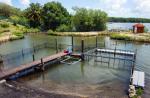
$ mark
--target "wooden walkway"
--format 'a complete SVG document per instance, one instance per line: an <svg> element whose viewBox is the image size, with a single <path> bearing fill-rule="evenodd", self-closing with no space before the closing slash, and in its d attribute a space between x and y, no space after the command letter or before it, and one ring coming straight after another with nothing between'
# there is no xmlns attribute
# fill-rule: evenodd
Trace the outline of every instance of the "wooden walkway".
<svg viewBox="0 0 150 98"><path fill-rule="evenodd" d="M6 79L11 76L23 71L31 68L38 67L41 65L41 60L38 60L34 61L30 63L18 66L18 67L12 69L4 70L1 72L0 73L0 80L5 79ZM42 58L44 64L45 63L52 61L56 59L67 55L67 53L66 53L61 52L44 58Z"/></svg>

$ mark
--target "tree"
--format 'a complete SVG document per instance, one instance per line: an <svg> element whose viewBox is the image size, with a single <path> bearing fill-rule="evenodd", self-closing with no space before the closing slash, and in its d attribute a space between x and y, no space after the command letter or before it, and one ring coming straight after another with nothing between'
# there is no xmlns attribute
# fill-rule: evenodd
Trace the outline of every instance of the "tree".
<svg viewBox="0 0 150 98"><path fill-rule="evenodd" d="M0 3L0 16L4 16L8 18L9 17L13 15L21 15L22 13L20 10L20 9L15 8L11 6L4 3Z"/></svg>
<svg viewBox="0 0 150 98"><path fill-rule="evenodd" d="M75 15L74 15L72 20L73 24L76 29L76 31L101 31L106 29L107 15L106 13L100 10L96 10L81 8L74 8L75 12Z"/></svg>
<svg viewBox="0 0 150 98"><path fill-rule="evenodd" d="M41 12L42 8L39 3L31 3L29 9L28 7L25 11L25 15L28 19L30 26L31 27L35 28L40 26L41 18Z"/></svg>
<svg viewBox="0 0 150 98"><path fill-rule="evenodd" d="M47 30L51 29L55 31L58 27L63 24L68 25L70 24L70 16L66 9L67 8L65 8L60 4L62 3L56 2L52 1L54 2L49 2L45 4L42 10L42 24L44 29Z"/></svg>

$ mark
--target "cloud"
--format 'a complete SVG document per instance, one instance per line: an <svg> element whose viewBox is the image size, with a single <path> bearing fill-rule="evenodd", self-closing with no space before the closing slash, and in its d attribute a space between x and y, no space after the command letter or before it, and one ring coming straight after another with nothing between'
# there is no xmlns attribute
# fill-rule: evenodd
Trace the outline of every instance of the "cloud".
<svg viewBox="0 0 150 98"><path fill-rule="evenodd" d="M101 7L100 8L108 13L109 16L123 16L127 17L128 13L129 15L130 9L126 7L127 1L128 0L99 0L101 4Z"/></svg>
<svg viewBox="0 0 150 98"><path fill-rule="evenodd" d="M12 5L12 0L0 0L0 2L7 3L5 4Z"/></svg>
<svg viewBox="0 0 150 98"><path fill-rule="evenodd" d="M30 4L30 0L20 0L21 4L28 6Z"/></svg>

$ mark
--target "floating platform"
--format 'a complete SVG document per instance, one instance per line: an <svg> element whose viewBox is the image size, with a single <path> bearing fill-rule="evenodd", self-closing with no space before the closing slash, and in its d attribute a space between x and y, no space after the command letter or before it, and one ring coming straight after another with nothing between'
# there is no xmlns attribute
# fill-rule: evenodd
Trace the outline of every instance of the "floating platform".
<svg viewBox="0 0 150 98"><path fill-rule="evenodd" d="M140 71L134 71L133 74L133 85L137 87L141 87L144 88L145 84L145 73Z"/></svg>
<svg viewBox="0 0 150 98"><path fill-rule="evenodd" d="M64 59L65 60L60 61L61 63L70 65L75 64L81 61L81 58L77 57L70 56Z"/></svg>
<svg viewBox="0 0 150 98"><path fill-rule="evenodd" d="M125 55L134 56L136 54L134 52L130 51L123 50L115 49L96 49L97 52L108 53L116 54Z"/></svg>

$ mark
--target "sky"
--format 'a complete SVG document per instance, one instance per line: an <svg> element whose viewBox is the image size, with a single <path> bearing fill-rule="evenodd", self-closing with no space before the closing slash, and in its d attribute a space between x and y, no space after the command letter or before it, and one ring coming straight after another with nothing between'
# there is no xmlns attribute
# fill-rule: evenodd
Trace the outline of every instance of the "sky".
<svg viewBox="0 0 150 98"><path fill-rule="evenodd" d="M90 9L100 9L108 14L108 16L113 17L133 17L146 18L150 18L150 0L0 0L0 2L6 3L10 5L14 6L21 9L26 9L29 5L31 3L37 3L37 2L43 5L48 2L53 1L57 1L61 3L70 13L73 13L72 7L84 7Z"/></svg>

